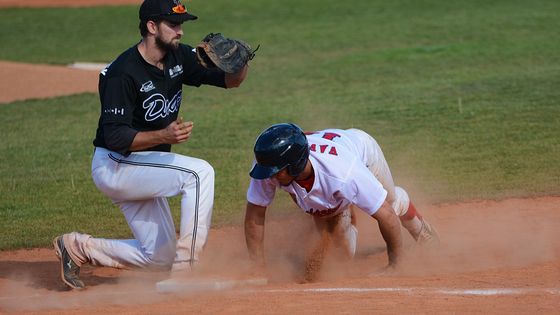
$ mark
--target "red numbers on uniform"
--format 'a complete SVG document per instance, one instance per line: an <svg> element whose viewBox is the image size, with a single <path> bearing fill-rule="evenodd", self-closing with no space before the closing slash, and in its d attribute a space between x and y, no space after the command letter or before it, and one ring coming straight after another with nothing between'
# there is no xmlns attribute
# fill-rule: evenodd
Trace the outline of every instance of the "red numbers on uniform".
<svg viewBox="0 0 560 315"><path fill-rule="evenodd" d="M334 138L339 137L340 137L340 135L335 133L329 132L325 132L322 137L322 138L332 141Z"/></svg>
<svg viewBox="0 0 560 315"><path fill-rule="evenodd" d="M326 153L333 155L338 155L336 148L336 147L328 145L319 145L319 152L322 153L328 152ZM325 132L322 136L322 138L332 141L337 137L340 137L340 135L332 132ZM310 147L310 151L317 152L317 148L316 144L311 144ZM312 131L310 132L303 132L307 135L310 135L318 133Z"/></svg>
<svg viewBox="0 0 560 315"><path fill-rule="evenodd" d="M340 137L340 135L332 132L325 132L322 137L323 138L332 141L334 138L339 137ZM307 131L303 133L306 135L310 135L318 133L319 132L313 131Z"/></svg>

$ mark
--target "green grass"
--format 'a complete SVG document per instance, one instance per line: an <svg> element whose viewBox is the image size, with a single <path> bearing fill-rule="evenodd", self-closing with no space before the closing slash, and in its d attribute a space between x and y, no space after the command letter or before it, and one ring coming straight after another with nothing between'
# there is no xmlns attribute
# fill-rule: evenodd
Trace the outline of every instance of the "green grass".
<svg viewBox="0 0 560 315"><path fill-rule="evenodd" d="M560 27L560 3L556 1L431 1L324 0L274 2L258 0L243 3L221 0L210 2L193 2L191 10L200 20L184 24L184 42L194 44L207 33L221 31L227 36L241 38L261 47L252 63L249 77L240 89L226 91L209 87L185 88L182 115L196 123L193 137L187 144L175 146L174 151L208 160L216 169L216 197L213 221L216 225L240 222L243 215L252 145L258 133L272 123L292 121L309 130L330 127L359 127L371 133L383 147L396 180L416 197L429 203L560 194L560 67L558 31ZM76 230L104 237L127 237L130 233L118 209L96 189L90 177L91 142L94 136L99 110L98 98L93 93L73 96L0 105L0 226L4 231L0 236L0 249L45 246L55 234ZM79 9L0 9L0 59L59 64L81 61L108 62L139 40L135 6ZM282 193L271 214L295 211ZM170 200L177 218L177 198Z"/></svg>

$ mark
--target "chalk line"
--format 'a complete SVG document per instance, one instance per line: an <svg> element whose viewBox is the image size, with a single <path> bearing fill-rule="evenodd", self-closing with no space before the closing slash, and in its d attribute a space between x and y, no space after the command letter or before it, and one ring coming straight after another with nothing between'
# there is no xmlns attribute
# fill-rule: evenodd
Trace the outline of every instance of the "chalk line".
<svg viewBox="0 0 560 315"><path fill-rule="evenodd" d="M560 295L560 288L497 288L475 289L440 288L414 287L402 287L370 288L363 288L342 287L338 288L313 288L291 289L277 289L251 290L254 292L281 293L328 293L332 292L345 293L367 293L390 292L410 294L421 293L448 295L490 296L538 294Z"/></svg>
<svg viewBox="0 0 560 315"><path fill-rule="evenodd" d="M400 293L409 295L420 294L447 295L454 296L506 296L536 294L540 295L544 294L551 295L560 295L560 288L458 288L418 287L372 287L368 288L348 287L332 287L330 288L306 288L284 289L249 289L237 290L241 293L308 293L312 294L331 293L347 293L351 294L368 293ZM34 294L30 295L6 296L0 296L0 301L34 299L45 297L51 297L55 294ZM109 292L83 292L88 296L103 296L126 295L136 295L140 292L128 291L113 291ZM148 290L142 293L153 292L157 295L157 292ZM192 291L185 293L193 293Z"/></svg>

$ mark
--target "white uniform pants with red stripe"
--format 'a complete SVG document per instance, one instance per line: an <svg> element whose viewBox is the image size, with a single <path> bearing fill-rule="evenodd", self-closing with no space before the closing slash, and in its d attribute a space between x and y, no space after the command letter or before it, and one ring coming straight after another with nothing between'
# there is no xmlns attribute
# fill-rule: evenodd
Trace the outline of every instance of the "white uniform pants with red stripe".
<svg viewBox="0 0 560 315"><path fill-rule="evenodd" d="M127 157L103 148L96 148L92 163L92 176L97 188L119 206L132 232L134 239L119 240L94 238L88 234L75 233L65 234L63 239L69 253L76 262L120 268L133 267L167 269L175 262L188 261L196 261L207 240L208 232L210 228L214 194L214 171L211 165L204 160L166 152L134 152ZM180 234L177 242L174 224L167 198L182 194L181 205Z"/></svg>

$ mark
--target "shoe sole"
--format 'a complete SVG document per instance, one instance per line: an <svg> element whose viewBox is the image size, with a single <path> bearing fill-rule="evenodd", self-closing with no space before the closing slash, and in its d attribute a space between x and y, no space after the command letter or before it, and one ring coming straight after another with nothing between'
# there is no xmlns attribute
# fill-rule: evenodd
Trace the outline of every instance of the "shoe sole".
<svg viewBox="0 0 560 315"><path fill-rule="evenodd" d="M59 260L60 264L60 272L61 280L68 286L73 289L80 290L85 289L82 287L78 287L67 281L64 276L64 268L62 258L62 251L59 245L59 244L58 240L62 238L62 236L57 236L53 241L55 252L56 255Z"/></svg>

